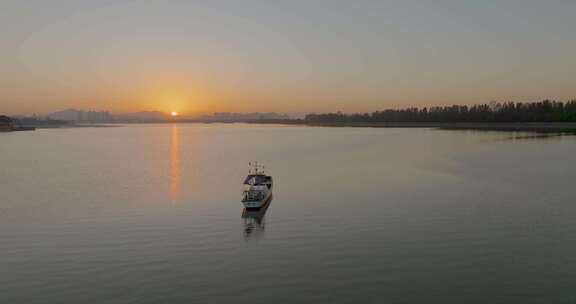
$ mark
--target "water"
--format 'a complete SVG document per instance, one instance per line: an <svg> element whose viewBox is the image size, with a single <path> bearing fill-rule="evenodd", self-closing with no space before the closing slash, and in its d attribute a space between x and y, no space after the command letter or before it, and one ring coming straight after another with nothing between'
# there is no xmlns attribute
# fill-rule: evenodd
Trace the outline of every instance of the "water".
<svg viewBox="0 0 576 304"><path fill-rule="evenodd" d="M574 303L576 299L576 194L576 137L564 136L542 138L520 133L448 131L416 129L318 128L250 125L179 125L132 125L120 127L42 130L0 134L0 303L454 303ZM243 215L240 199L242 181L252 160L263 162L275 179L274 198L266 212Z"/></svg>

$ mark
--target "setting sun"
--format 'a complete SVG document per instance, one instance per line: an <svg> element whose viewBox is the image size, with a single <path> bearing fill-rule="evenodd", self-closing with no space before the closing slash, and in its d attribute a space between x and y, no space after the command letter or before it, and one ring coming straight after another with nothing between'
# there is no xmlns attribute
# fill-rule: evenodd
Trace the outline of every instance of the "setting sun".
<svg viewBox="0 0 576 304"><path fill-rule="evenodd" d="M169 114L173 117L174 117L178 116L178 112L173 111Z"/></svg>

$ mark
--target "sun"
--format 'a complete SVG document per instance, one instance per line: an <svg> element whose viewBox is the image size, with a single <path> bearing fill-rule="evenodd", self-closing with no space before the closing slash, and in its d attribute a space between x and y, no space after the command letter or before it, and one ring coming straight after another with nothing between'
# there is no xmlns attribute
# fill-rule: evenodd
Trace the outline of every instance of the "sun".
<svg viewBox="0 0 576 304"><path fill-rule="evenodd" d="M173 111L169 114L173 117L175 117L179 115L179 113L175 111Z"/></svg>

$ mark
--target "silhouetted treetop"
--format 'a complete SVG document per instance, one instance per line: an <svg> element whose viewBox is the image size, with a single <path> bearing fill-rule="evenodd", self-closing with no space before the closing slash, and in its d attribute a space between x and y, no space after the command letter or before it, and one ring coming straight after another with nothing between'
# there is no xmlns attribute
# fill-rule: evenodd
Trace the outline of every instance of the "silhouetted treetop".
<svg viewBox="0 0 576 304"><path fill-rule="evenodd" d="M415 107L403 109L391 109L361 114L346 114L340 113L310 114L305 117L305 122L316 123L361 122L576 122L576 100L561 102L549 100L538 102L524 103L507 102L501 103L495 102L470 106L464 105L439 106L419 108Z"/></svg>

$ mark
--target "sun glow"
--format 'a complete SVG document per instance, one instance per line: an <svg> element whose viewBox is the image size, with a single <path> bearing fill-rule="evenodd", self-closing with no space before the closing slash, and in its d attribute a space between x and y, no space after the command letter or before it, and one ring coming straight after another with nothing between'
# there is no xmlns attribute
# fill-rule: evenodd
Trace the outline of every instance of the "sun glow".
<svg viewBox="0 0 576 304"><path fill-rule="evenodd" d="M179 115L179 113L174 111L173 111L169 114L173 117L175 117Z"/></svg>

